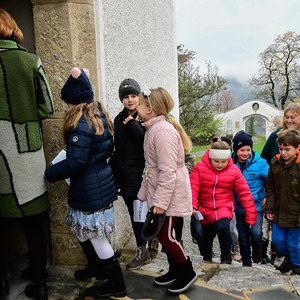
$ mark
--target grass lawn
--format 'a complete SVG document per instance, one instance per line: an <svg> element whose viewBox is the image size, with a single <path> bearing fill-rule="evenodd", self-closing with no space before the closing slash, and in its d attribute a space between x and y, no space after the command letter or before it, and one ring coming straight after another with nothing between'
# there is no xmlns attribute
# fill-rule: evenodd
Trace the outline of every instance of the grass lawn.
<svg viewBox="0 0 300 300"><path fill-rule="evenodd" d="M254 150L260 154L262 150L266 140L265 141L265 137L254 137L257 142L255 142L253 146L253 150ZM193 146L191 152L192 153L202 151L204 151L210 148L210 145L205 145L201 146ZM200 161L203 155L201 156L196 156L195 164L199 161Z"/></svg>

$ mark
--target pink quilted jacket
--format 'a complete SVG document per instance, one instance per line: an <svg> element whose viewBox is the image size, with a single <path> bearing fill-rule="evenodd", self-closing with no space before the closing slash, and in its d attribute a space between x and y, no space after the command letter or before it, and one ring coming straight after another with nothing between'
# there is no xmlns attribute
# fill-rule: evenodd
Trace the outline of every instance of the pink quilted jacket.
<svg viewBox="0 0 300 300"><path fill-rule="evenodd" d="M228 164L224 169L219 172L212 167L208 153L209 153L209 148L205 153L201 161L196 164L193 169L190 176L191 187L192 187L193 208L200 211L204 218L200 223L206 225L213 223L221 218L225 217L231 219L235 208L235 204L233 194L233 187L237 194L245 211L246 215L245 221L249 224L254 225L256 222L256 217L257 213L253 198L248 185L245 179L237 166L233 163L232 158L229 158Z"/></svg>
<svg viewBox="0 0 300 300"><path fill-rule="evenodd" d="M147 207L156 206L165 210L167 216L190 216L192 213L192 201L191 190L188 172L184 162L185 158L183 144L179 134L172 124L166 121L164 116L158 116L151 119L144 123L146 130L144 143L145 169L142 184L138 194L138 199L149 202Z"/></svg>

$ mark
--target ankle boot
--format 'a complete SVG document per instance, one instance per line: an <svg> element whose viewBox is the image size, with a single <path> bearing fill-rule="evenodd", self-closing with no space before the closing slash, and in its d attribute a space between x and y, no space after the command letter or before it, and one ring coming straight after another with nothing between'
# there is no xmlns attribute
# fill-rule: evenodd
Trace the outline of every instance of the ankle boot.
<svg viewBox="0 0 300 300"><path fill-rule="evenodd" d="M88 265L86 268L78 270L75 271L74 276L77 280L84 281L85 281L93 277L96 277L96 279L101 280L107 279L106 278L102 261L98 256L94 249L94 248L90 240L88 240L84 242L80 242L80 244L85 255L87 259Z"/></svg>
<svg viewBox="0 0 300 300"><path fill-rule="evenodd" d="M112 296L117 297L125 297L127 294L126 287L121 269L117 258L114 256L108 259L103 260L107 277L108 280L103 284L99 286L93 286L87 289L87 294L93 297L97 298L103 298Z"/></svg>
<svg viewBox="0 0 300 300"><path fill-rule="evenodd" d="M141 246L136 248L136 254L132 261L126 266L126 269L131 270L135 270L139 269L142 265L149 263L151 260L150 254L148 249L147 249L145 245Z"/></svg>
<svg viewBox="0 0 300 300"><path fill-rule="evenodd" d="M8 278L6 273L3 273L3 274L0 279L0 296L5 296L9 295L9 285Z"/></svg>
<svg viewBox="0 0 300 300"><path fill-rule="evenodd" d="M47 290L46 283L45 281L37 281L39 282L34 282L34 284L32 285L27 285L25 289L25 295L30 298L34 298L36 300L48 300L48 294Z"/></svg>
<svg viewBox="0 0 300 300"><path fill-rule="evenodd" d="M175 281L176 279L176 265L175 261L168 256L169 267L169 271L165 274L161 276L155 277L153 280L154 285L164 286L169 285Z"/></svg>
<svg viewBox="0 0 300 300"><path fill-rule="evenodd" d="M282 273L286 273L290 271L292 268L290 261L290 257L287 255L284 260L277 269Z"/></svg>
<svg viewBox="0 0 300 300"><path fill-rule="evenodd" d="M158 253L159 243L159 242L157 237L154 238L154 239L149 242L149 251L151 259L157 258L156 257Z"/></svg>
<svg viewBox="0 0 300 300"><path fill-rule="evenodd" d="M232 259L236 261L241 261L240 248L238 244L237 244L235 245L234 246L234 250L232 255Z"/></svg>
<svg viewBox="0 0 300 300"><path fill-rule="evenodd" d="M189 257L188 258L184 263L176 264L176 280L172 283L168 289L169 292L178 294L183 292L187 290L197 279L197 275L194 270L192 266L192 264Z"/></svg>

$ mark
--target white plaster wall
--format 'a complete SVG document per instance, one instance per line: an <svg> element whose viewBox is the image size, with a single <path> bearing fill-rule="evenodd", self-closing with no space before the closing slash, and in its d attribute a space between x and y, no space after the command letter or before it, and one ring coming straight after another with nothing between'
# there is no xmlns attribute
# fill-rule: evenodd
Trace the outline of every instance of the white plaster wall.
<svg viewBox="0 0 300 300"><path fill-rule="evenodd" d="M245 123L251 116L258 115L262 117L266 120L266 139L274 129L271 125L270 122L274 117L279 116L281 119L283 116L283 111L277 109L268 104L257 100L253 100L239 106L234 109L224 113L216 115L215 118L222 120L223 128L225 134L227 131L227 121L230 120L232 121L232 132L233 136L240 130L245 130ZM259 109L255 111L251 106L255 103L259 103ZM236 127L235 125L238 120L240 127Z"/></svg>
<svg viewBox="0 0 300 300"><path fill-rule="evenodd" d="M97 46L99 97L104 103L113 119L122 108L122 105L118 97L118 89L120 82L126 78L134 78L140 85L142 89L147 86L155 87L162 86L168 90L176 103L175 108L172 113L178 119L179 114L178 105L177 58L175 16L175 0L169 0L160 1L154 0L120 0L116 1L108 0L94 0L96 32L97 36L96 44Z"/></svg>
<svg viewBox="0 0 300 300"><path fill-rule="evenodd" d="M124 108L118 97L119 84L126 78L133 78L140 84L142 91L145 86L156 87L160 86L165 88L169 91L175 102L175 107L172 112L175 118L179 119L178 99L177 54L175 18L175 0L169 0L159 1L155 0L94 0L94 8L96 32L97 67L99 98L104 104L112 119ZM115 233L109 237L115 250L124 248L133 249L135 245L128 212L123 200L119 196L119 200L115 202Z"/></svg>

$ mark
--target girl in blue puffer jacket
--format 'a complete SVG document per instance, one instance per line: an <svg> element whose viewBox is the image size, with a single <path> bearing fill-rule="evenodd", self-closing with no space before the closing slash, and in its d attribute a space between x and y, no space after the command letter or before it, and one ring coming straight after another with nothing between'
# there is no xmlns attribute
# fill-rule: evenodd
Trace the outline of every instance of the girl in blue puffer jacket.
<svg viewBox="0 0 300 300"><path fill-rule="evenodd" d="M68 201L70 208L66 222L78 239L88 260L88 268L75 272L75 277L80 280L84 280L95 275L99 280L104 275L108 280L102 285L89 288L86 292L95 297L107 297L111 296L122 297L126 296L126 288L120 266L112 248L106 237L114 228L114 212L113 203L117 198L117 191L111 168L107 163L107 159L111 156L114 144L113 139L113 125L101 103L94 101L94 94L88 76L88 70L74 67L61 92L61 98L69 105L64 120L63 133L67 150L66 159L46 169L45 176L46 181L51 183L62 179L70 178L70 185L68 195Z"/></svg>

